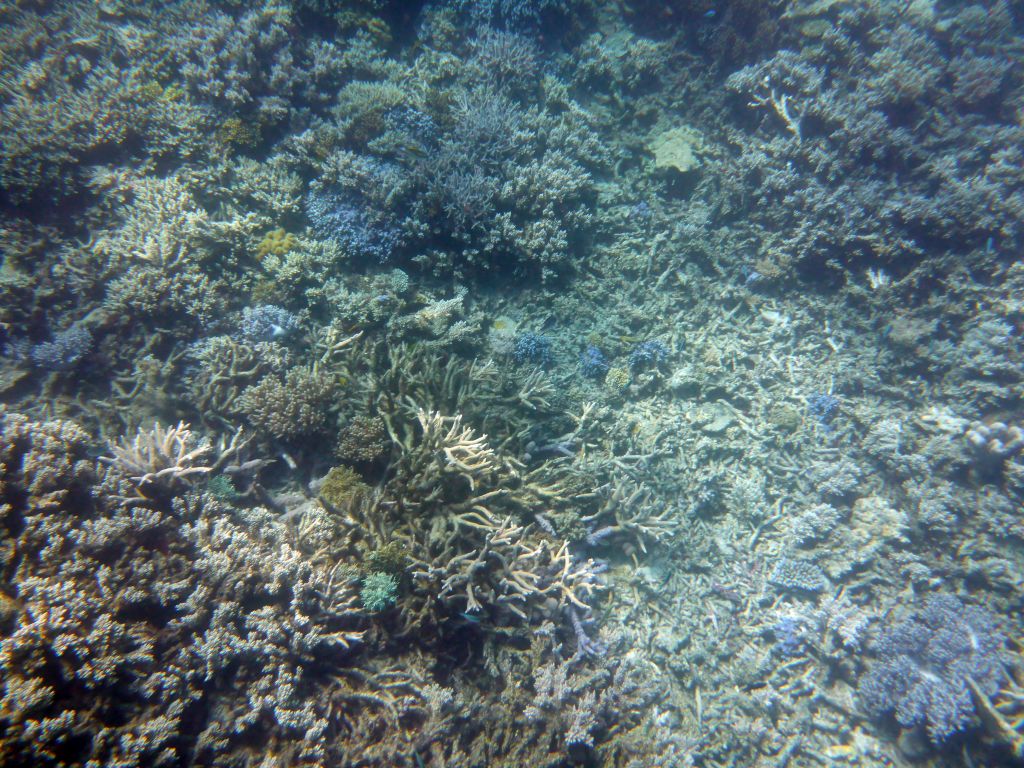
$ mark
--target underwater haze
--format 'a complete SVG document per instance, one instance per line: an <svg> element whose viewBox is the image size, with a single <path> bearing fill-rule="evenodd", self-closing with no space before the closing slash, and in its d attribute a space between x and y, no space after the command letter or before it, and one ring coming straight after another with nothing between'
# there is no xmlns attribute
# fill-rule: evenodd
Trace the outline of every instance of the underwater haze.
<svg viewBox="0 0 1024 768"><path fill-rule="evenodd" d="M13 768L1024 768L1024 0L5 0L0 18L0 766Z"/></svg>

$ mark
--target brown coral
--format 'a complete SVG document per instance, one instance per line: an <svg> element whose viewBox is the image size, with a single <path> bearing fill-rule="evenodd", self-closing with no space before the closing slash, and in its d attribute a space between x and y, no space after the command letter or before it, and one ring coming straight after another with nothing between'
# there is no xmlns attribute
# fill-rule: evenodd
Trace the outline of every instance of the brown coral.
<svg viewBox="0 0 1024 768"><path fill-rule="evenodd" d="M310 368L294 367L287 371L284 377L267 376L258 383L245 389L238 400L238 407L255 427L275 438L288 440L317 433L327 425L327 414L332 403L335 392L333 383L325 376Z"/></svg>

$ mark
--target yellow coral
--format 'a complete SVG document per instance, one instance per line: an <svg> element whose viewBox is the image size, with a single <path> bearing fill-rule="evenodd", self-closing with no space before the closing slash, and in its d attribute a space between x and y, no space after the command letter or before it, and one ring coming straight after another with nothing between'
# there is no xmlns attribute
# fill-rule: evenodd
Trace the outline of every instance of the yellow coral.
<svg viewBox="0 0 1024 768"><path fill-rule="evenodd" d="M280 303L281 297L279 290L280 286L276 281L268 278L259 278L254 281L250 294L251 300L253 304Z"/></svg>
<svg viewBox="0 0 1024 768"><path fill-rule="evenodd" d="M164 91L163 87L156 81L147 81L138 86L136 93L139 98L143 100L152 102L162 98Z"/></svg>
<svg viewBox="0 0 1024 768"><path fill-rule="evenodd" d="M216 136L220 143L227 145L254 146L259 142L260 137L258 128L245 122L239 117L230 117L225 119L216 132Z"/></svg>
<svg viewBox="0 0 1024 768"><path fill-rule="evenodd" d="M344 510L353 499L370 489L355 471L346 466L338 466L331 469L322 481L319 493L320 498L328 504L338 510Z"/></svg>
<svg viewBox="0 0 1024 768"><path fill-rule="evenodd" d="M622 367L613 367L608 370L605 380L605 385L607 389L614 393L619 393L629 385L631 377L628 368Z"/></svg>
<svg viewBox="0 0 1024 768"><path fill-rule="evenodd" d="M291 233L287 233L283 228L278 228L267 233L258 245L256 251L257 256L262 259L270 254L277 255L283 255L295 248L297 244L297 240Z"/></svg>
<svg viewBox="0 0 1024 768"><path fill-rule="evenodd" d="M152 102L160 101L171 102L181 101L185 95L183 89L176 85L172 85L164 86L156 80L151 80L141 83L138 87L136 93L141 99Z"/></svg>

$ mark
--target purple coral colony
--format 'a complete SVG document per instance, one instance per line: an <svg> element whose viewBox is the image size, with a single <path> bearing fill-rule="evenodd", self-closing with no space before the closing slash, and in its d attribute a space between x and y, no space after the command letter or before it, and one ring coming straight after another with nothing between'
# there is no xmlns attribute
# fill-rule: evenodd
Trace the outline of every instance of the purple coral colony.
<svg viewBox="0 0 1024 768"><path fill-rule="evenodd" d="M1024 0L11 0L0 7L0 762L15 768L963 768L1024 764Z"/></svg>

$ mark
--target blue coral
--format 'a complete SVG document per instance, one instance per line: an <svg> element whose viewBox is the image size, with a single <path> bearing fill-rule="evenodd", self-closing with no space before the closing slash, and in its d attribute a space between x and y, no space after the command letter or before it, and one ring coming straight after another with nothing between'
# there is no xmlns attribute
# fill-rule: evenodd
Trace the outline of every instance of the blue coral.
<svg viewBox="0 0 1024 768"><path fill-rule="evenodd" d="M869 715L876 717L894 715L897 722L905 728L925 727L933 743L939 744L966 727L975 711L967 680L972 680L987 695L993 695L1006 676L1005 638L992 614L982 608L964 605L953 595L933 595L928 598L923 607L882 631L874 645L878 660L860 681L858 691L862 706Z"/></svg>
<svg viewBox="0 0 1024 768"><path fill-rule="evenodd" d="M549 337L531 332L526 332L517 337L513 350L513 358L518 364L529 363L546 367L551 362L551 341Z"/></svg>
<svg viewBox="0 0 1024 768"><path fill-rule="evenodd" d="M802 622L795 617L782 617L771 629L777 643L777 648L783 657L793 657L798 655L804 650L806 643L805 628Z"/></svg>
<svg viewBox="0 0 1024 768"><path fill-rule="evenodd" d="M603 379L609 368L609 364L603 352L596 345L588 345L580 357L580 369L583 375L587 378L600 380Z"/></svg>
<svg viewBox="0 0 1024 768"><path fill-rule="evenodd" d="M570 3L565 0L449 0L449 4L457 10L468 14L471 21L479 25L490 25L506 29L533 30L539 27L545 15L552 13L564 15L568 12Z"/></svg>
<svg viewBox="0 0 1024 768"><path fill-rule="evenodd" d="M635 346L631 352L629 358L629 366L634 371L650 367L657 367L661 365L667 357L668 351L667 347L661 342L657 340L648 340Z"/></svg>
<svg viewBox="0 0 1024 768"><path fill-rule="evenodd" d="M321 237L334 240L346 251L353 256L372 259L382 263L389 261L403 243L403 235L400 225L392 215L373 204L365 194L346 185L315 184L306 197L306 212L314 232ZM387 185L386 170L381 167L366 184L372 182ZM371 172L376 169L371 164Z"/></svg>
<svg viewBox="0 0 1024 768"><path fill-rule="evenodd" d="M818 420L821 425L827 427L838 411L840 404L840 400L836 397L827 393L815 393L807 398L808 407L808 411L811 416Z"/></svg>
<svg viewBox="0 0 1024 768"><path fill-rule="evenodd" d="M54 334L52 341L39 343L32 346L29 352L29 356L34 366L53 371L67 371L73 368L91 351L93 344L93 338L91 332L83 326L77 325Z"/></svg>
<svg viewBox="0 0 1024 768"><path fill-rule="evenodd" d="M436 122L428 113L407 105L399 105L387 111L384 116L385 123L389 129L401 134L414 141L423 147L431 147L437 144L439 132Z"/></svg>

